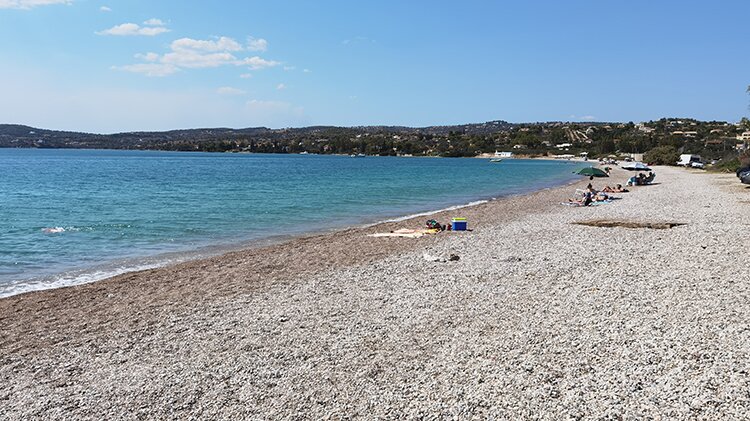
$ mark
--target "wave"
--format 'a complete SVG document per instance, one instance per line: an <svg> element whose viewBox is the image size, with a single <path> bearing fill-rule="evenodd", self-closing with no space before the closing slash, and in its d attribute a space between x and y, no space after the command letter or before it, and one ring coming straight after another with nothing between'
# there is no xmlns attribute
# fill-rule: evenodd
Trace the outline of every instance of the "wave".
<svg viewBox="0 0 750 421"><path fill-rule="evenodd" d="M411 219L416 217L433 215L442 212L455 210L475 206L482 204L487 203L491 200L494 200L494 198L489 200L479 200L460 205L456 205L440 209L411 214L403 216L379 221L367 226L371 226L387 222L400 222Z"/></svg>
<svg viewBox="0 0 750 421"><path fill-rule="evenodd" d="M69 272L58 275L41 278L19 281L4 285L0 285L0 298L36 291L59 288L90 283L102 280L126 273L158 268L173 263L178 263L174 260L166 260L158 262L126 265L88 270L82 270Z"/></svg>
<svg viewBox="0 0 750 421"><path fill-rule="evenodd" d="M68 232L85 232L96 231L117 230L133 228L135 227L131 224L116 223L112 224L103 224L88 226L57 226L41 228L41 231L46 234L52 234Z"/></svg>

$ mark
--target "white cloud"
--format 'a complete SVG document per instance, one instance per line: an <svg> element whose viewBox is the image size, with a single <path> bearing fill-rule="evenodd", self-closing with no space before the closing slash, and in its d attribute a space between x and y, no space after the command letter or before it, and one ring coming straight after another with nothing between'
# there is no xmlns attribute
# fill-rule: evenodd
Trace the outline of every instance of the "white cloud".
<svg viewBox="0 0 750 421"><path fill-rule="evenodd" d="M139 53L135 54L135 58L141 59L145 61L151 62L155 62L159 59L159 55L155 53L151 52L144 54Z"/></svg>
<svg viewBox="0 0 750 421"><path fill-rule="evenodd" d="M124 23L102 31L96 32L96 34L101 35L128 36L154 36L162 33L169 32L169 29L160 26L158 27L142 27L134 23Z"/></svg>
<svg viewBox="0 0 750 421"><path fill-rule="evenodd" d="M219 51L243 51L243 46L233 39L228 37L221 37L216 40L197 40L189 38L183 38L173 41L170 46L172 50L195 50L212 52Z"/></svg>
<svg viewBox="0 0 750 421"><path fill-rule="evenodd" d="M113 10L109 7L105 6L101 6L99 9L100 11L105 12L110 12Z"/></svg>
<svg viewBox="0 0 750 421"><path fill-rule="evenodd" d="M3 85L0 115L7 121L23 122L31 126L58 129L102 133L129 131L167 130L179 128L210 127L251 127L264 126L277 128L306 126L312 123L299 107L292 104L257 101L247 104L249 98L218 95L215 90L220 84L208 89L185 89L179 85L171 88L164 86L131 86L116 88L109 84L100 84L95 81L81 86L73 84L60 84L54 77L48 78L10 62L0 67L0 80L12 80L17 82Z"/></svg>
<svg viewBox="0 0 750 421"><path fill-rule="evenodd" d="M138 73L153 77L161 77L173 74L179 71L179 68L171 64L155 63L140 63L121 66L113 66L113 70L120 70L134 73Z"/></svg>
<svg viewBox="0 0 750 421"><path fill-rule="evenodd" d="M136 65L117 67L121 69L146 74L150 76L162 76L173 73L182 68L213 68L227 65L246 66L252 70L256 70L278 66L280 62L264 59L258 56L239 58L233 53L245 50L243 46L230 37L220 37L212 40L199 40L188 38L181 38L174 41L170 44L170 51L162 55L154 53L137 54L135 58L148 62ZM147 66L148 64L157 65L163 65L163 67ZM240 77L250 77L249 72Z"/></svg>
<svg viewBox="0 0 750 421"><path fill-rule="evenodd" d="M251 78L252 78L253 75L250 73L242 73L244 74L240 74L240 78L246 79Z"/></svg>
<svg viewBox="0 0 750 421"><path fill-rule="evenodd" d="M143 22L144 25L153 26L165 26L165 23L159 19L155 18L151 18Z"/></svg>
<svg viewBox="0 0 750 421"><path fill-rule="evenodd" d="M284 66L283 69L285 71L291 71L296 69L296 67L294 66Z"/></svg>
<svg viewBox="0 0 750 421"><path fill-rule="evenodd" d="M309 73L313 72L311 70L306 68L306 69L303 70L304 73Z"/></svg>
<svg viewBox="0 0 750 421"><path fill-rule="evenodd" d="M29 10L36 7L41 6L60 4L68 5L72 4L72 0L0 0L0 9L16 9Z"/></svg>
<svg viewBox="0 0 750 421"><path fill-rule="evenodd" d="M179 50L165 54L161 57L161 62L188 68L210 68L217 67L228 64L234 64L237 60L235 56L227 52L208 53L208 54L196 51L188 50Z"/></svg>
<svg viewBox="0 0 750 421"><path fill-rule="evenodd" d="M278 90L282 90L286 89L286 85L283 83L281 83L277 85L276 89Z"/></svg>
<svg viewBox="0 0 750 421"><path fill-rule="evenodd" d="M248 47L247 47L249 51L256 51L265 52L268 47L268 43L266 39L260 38L248 37Z"/></svg>
<svg viewBox="0 0 750 421"><path fill-rule="evenodd" d="M252 70L256 70L264 68L273 67L279 65L280 63L276 61L263 59L257 56L246 58L239 63L249 66Z"/></svg>
<svg viewBox="0 0 750 421"><path fill-rule="evenodd" d="M578 116L574 114L573 114L569 116L569 120L574 121L593 121L597 119L595 116L590 115Z"/></svg>
<svg viewBox="0 0 750 421"><path fill-rule="evenodd" d="M237 88L231 87L219 87L216 92L219 94L224 95L242 95L246 93L246 91Z"/></svg>

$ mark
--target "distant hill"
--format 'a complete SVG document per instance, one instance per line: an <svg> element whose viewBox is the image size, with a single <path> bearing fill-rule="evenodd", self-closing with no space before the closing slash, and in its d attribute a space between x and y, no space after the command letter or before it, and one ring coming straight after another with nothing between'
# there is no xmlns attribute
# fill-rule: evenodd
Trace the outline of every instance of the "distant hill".
<svg viewBox="0 0 750 421"><path fill-rule="evenodd" d="M86 148L109 149L155 149L178 150L212 150L204 146L225 142L252 141L264 143L277 141L283 143L295 138L302 140L312 137L334 134L352 136L374 133L445 135L452 133L484 135L510 129L513 125L504 121L493 121L487 123L415 128L399 126L361 126L353 127L315 126L299 128L273 129L262 127L236 129L228 128L207 128L175 130L158 132L128 132L112 134L98 134L41 129L22 125L0 124L0 147L13 148Z"/></svg>
<svg viewBox="0 0 750 421"><path fill-rule="evenodd" d="M734 161L749 145L739 137L747 129L746 125L715 121L705 122L687 118L663 118L659 120L640 123L592 122L566 122L558 121L515 124L500 120L471 124L421 127L387 126L358 126L352 127L316 126L297 128L273 129L262 127L236 129L228 128L208 128L177 130L158 132L131 132L111 134L97 134L40 129L21 125L0 125L0 147L21 148L63 148L140 149L177 151L283 153L336 154L359 154L389 156L442 156L446 157L475 156L502 151L512 151L515 155L530 156L585 153L591 157L642 153L658 147L666 147L678 153L700 154L704 159Z"/></svg>
<svg viewBox="0 0 750 421"><path fill-rule="evenodd" d="M0 124L0 147L69 148L135 149L158 149L160 145L166 145L178 142L201 142L235 138L257 136L271 131L267 128L251 128L241 129L219 128L175 130L162 132L126 132L107 135L78 132L59 131L42 129L19 125Z"/></svg>

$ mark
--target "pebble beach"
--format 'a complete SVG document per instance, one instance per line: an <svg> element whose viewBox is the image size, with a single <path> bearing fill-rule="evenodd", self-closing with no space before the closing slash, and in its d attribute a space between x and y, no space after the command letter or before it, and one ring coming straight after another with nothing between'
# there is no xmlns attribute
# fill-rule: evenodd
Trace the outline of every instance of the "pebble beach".
<svg viewBox="0 0 750 421"><path fill-rule="evenodd" d="M654 185L634 187L611 203L590 208L561 205L589 180L428 217L446 222L453 216L467 217L471 231L442 233L415 238L371 237L367 234L422 227L427 217L299 238L285 243L120 276L89 284L0 298L0 419L580 419L746 419L750 413L750 265L746 237L750 224L750 191L733 176L657 166ZM616 168L610 179L594 179L594 188L623 183L630 174Z"/></svg>

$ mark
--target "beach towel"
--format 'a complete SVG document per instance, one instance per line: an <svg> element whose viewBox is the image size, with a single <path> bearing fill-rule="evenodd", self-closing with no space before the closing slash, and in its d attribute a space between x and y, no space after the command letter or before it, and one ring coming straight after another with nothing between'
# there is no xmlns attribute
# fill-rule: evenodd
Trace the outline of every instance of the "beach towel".
<svg viewBox="0 0 750 421"><path fill-rule="evenodd" d="M611 203L613 201L610 199L602 201L595 201L591 202L588 206L585 206L584 204L577 202L561 202L561 205L563 205L575 207L583 207L599 206L599 205Z"/></svg>
<svg viewBox="0 0 750 421"><path fill-rule="evenodd" d="M391 232L385 233L380 233L368 234L368 236L375 237L393 237L414 238L418 238L426 234L436 234L441 231L438 229L409 229L403 228Z"/></svg>
<svg viewBox="0 0 750 421"><path fill-rule="evenodd" d="M368 236L373 237L397 237L412 238L416 238L420 237L425 234L419 233L400 233L393 232L389 233L382 233L368 234Z"/></svg>

